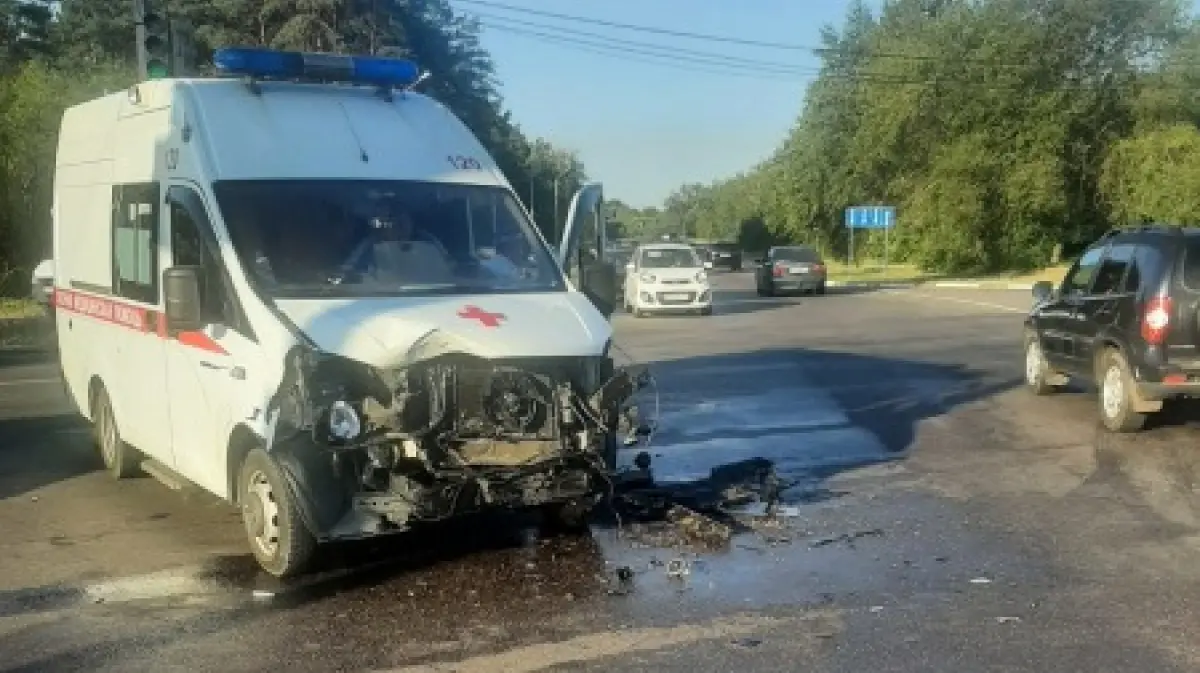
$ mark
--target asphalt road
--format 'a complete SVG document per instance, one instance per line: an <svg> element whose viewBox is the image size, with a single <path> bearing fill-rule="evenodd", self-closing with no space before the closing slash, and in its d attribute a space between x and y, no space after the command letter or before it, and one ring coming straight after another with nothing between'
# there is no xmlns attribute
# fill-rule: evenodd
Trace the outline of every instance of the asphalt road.
<svg viewBox="0 0 1200 673"><path fill-rule="evenodd" d="M254 572L235 513L203 494L172 492L148 478L117 484L97 472L85 429L71 419L51 367L19 353L0 357L0 671L506 671L1014 671L1184 671L1200 665L1194 634L1200 625L1197 431L1183 410L1135 438L1100 433L1090 395L1080 392L1035 399L1020 388L1019 326L1029 295L995 291L845 291L814 298L756 298L748 274L720 275L716 314L710 317L616 318L621 346L629 357L653 363L659 386L659 430L650 449L657 478L685 482L738 459L768 457L790 484L779 523L740 530L728 551L683 552L645 541L633 528L598 521L589 536L544 538L518 521L469 522L379 546L336 549L320 574L283 586ZM632 586L617 587L612 577L619 566L633 569ZM674 560L689 570L682 578L669 577L665 567Z"/></svg>

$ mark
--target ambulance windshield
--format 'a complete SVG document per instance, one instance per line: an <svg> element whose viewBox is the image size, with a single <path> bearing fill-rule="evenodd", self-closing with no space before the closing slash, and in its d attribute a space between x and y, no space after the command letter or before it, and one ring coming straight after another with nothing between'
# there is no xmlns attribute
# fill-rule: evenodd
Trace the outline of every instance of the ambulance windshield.
<svg viewBox="0 0 1200 673"><path fill-rule="evenodd" d="M565 282L545 243L538 237L521 208L506 190L488 186L401 181L311 180L260 181L220 181L213 188L239 260L263 290L279 298L339 296L346 297L556 291L565 290Z"/></svg>

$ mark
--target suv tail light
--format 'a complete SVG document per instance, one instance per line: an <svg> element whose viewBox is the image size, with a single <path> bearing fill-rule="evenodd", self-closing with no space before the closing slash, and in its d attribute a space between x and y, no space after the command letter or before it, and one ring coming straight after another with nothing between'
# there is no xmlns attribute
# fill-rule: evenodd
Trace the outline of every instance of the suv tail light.
<svg viewBox="0 0 1200 673"><path fill-rule="evenodd" d="M820 263L812 265L812 270L819 273L824 273L826 269L825 265Z"/></svg>
<svg viewBox="0 0 1200 673"><path fill-rule="evenodd" d="M772 273L774 277L781 277L785 275L785 265L781 262L777 262L773 267Z"/></svg>
<svg viewBox="0 0 1200 673"><path fill-rule="evenodd" d="M1170 324L1171 306L1171 298L1163 296L1148 299L1142 318L1141 333L1144 340L1151 345L1161 345L1164 341Z"/></svg>

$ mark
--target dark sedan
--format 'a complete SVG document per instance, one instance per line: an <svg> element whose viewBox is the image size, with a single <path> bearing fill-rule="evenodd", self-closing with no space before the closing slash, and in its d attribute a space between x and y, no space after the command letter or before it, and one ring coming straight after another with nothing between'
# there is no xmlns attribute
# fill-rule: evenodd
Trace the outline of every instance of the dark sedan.
<svg viewBox="0 0 1200 673"><path fill-rule="evenodd" d="M825 294L827 271L825 264L817 250L810 246L782 246L769 249L765 258L756 260L756 288L759 296L773 296L777 294L795 292L810 292L816 294Z"/></svg>
<svg viewBox="0 0 1200 673"><path fill-rule="evenodd" d="M742 252L736 243L717 243L710 246L709 259L712 262L713 268L722 268L732 271L741 271L743 264L743 259Z"/></svg>

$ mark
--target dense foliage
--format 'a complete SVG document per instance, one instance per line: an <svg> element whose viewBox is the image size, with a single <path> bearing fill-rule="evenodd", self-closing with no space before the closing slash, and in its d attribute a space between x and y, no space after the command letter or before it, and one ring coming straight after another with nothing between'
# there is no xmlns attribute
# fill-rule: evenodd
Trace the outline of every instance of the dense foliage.
<svg viewBox="0 0 1200 673"><path fill-rule="evenodd" d="M188 19L196 30L196 47L202 63L216 47L228 45L262 45L318 51L388 54L413 58L433 74L421 89L448 105L482 139L526 204L533 203L538 224L553 237L554 179L559 178L560 219L564 216L571 194L585 177L580 159L541 140L526 137L502 105L492 63L478 42L478 28L472 20L452 10L447 0L310 0L300 3L277 0L173 0L166 5L171 16ZM130 85L135 79L134 23L131 0L0 0L0 290L28 293L28 270L48 253L53 158L59 119L64 107Z"/></svg>
<svg viewBox="0 0 1200 673"><path fill-rule="evenodd" d="M685 229L694 236L735 238L762 223L772 239L812 242L843 258L848 252L843 210L853 205L890 204L898 208L898 228L890 235L893 254L936 272L970 272L1025 268L1047 264L1109 227L1148 218L1200 225L1200 30L1180 0L891 0L877 17L860 3L852 8L841 30L824 29L821 73L809 87L801 115L775 155L747 173L709 185L685 185L665 203L670 218L657 218L651 227ZM879 256L883 233L855 235L856 258Z"/></svg>

